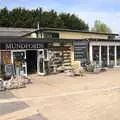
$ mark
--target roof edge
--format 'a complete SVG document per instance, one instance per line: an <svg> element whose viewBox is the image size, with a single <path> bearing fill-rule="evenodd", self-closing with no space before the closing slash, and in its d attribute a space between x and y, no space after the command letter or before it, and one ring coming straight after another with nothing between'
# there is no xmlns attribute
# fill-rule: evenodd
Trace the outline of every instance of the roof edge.
<svg viewBox="0 0 120 120"><path fill-rule="evenodd" d="M114 35L118 36L120 34L115 33L111 33L97 32L92 32L88 31L76 30L70 29L58 28L54 28L44 27L40 27L40 29L35 31L43 30L42 31L46 30L59 31L63 31L72 32L76 32L85 33L96 34L109 35Z"/></svg>

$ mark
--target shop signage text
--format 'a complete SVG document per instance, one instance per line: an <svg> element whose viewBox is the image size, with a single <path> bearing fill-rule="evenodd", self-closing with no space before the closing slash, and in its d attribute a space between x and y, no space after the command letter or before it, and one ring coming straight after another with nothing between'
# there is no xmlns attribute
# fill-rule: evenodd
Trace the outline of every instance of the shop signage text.
<svg viewBox="0 0 120 120"><path fill-rule="evenodd" d="M88 41L76 40L75 39L74 44L75 58L78 60L83 61L83 62L87 60L88 58Z"/></svg>
<svg viewBox="0 0 120 120"><path fill-rule="evenodd" d="M7 43L6 45L5 43L5 48L6 50L19 49L39 49L44 48L44 45L40 43Z"/></svg>

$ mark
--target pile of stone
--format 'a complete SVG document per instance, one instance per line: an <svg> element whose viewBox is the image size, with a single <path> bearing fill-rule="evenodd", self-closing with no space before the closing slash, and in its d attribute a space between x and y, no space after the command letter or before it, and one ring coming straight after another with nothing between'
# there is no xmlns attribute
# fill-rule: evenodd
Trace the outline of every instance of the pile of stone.
<svg viewBox="0 0 120 120"><path fill-rule="evenodd" d="M75 68L77 69L73 68L66 71L66 72L68 76L83 76L84 74L84 70L80 68Z"/></svg>
<svg viewBox="0 0 120 120"><path fill-rule="evenodd" d="M11 79L7 80L2 80L1 78L0 83L0 91L6 90L13 89L23 88L27 86L25 85L33 82L30 81L32 80L26 77L20 76L16 76L18 77L12 77Z"/></svg>
<svg viewBox="0 0 120 120"><path fill-rule="evenodd" d="M3 85L3 81L4 80L0 79L0 91L6 90L5 89Z"/></svg>
<svg viewBox="0 0 120 120"><path fill-rule="evenodd" d="M93 64L89 64L88 66L87 64L85 70L90 73L100 73L102 69L99 65Z"/></svg>

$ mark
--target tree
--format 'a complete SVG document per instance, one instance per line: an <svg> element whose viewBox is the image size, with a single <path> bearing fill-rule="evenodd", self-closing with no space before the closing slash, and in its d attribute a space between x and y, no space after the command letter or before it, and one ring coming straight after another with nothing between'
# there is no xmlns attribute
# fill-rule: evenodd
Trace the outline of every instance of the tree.
<svg viewBox="0 0 120 120"><path fill-rule="evenodd" d="M31 11L27 10L23 8L16 8L10 11L9 12L9 16L10 26L13 27L32 27L33 19L33 15L32 17Z"/></svg>
<svg viewBox="0 0 120 120"><path fill-rule="evenodd" d="M10 25L9 16L9 12L7 8L4 8L0 10L0 26L7 27L11 26Z"/></svg>
<svg viewBox="0 0 120 120"><path fill-rule="evenodd" d="M90 30L93 32L99 32L108 33L112 33L112 31L107 25L103 23L99 20L96 20L94 24L94 27Z"/></svg>
<svg viewBox="0 0 120 120"><path fill-rule="evenodd" d="M67 13L62 13L58 16L60 16L60 20L63 21L64 25L64 28L74 29L79 30L88 31L89 28L87 24L85 24L85 22L77 17L76 15L72 14L72 15L68 13L66 14Z"/></svg>
<svg viewBox="0 0 120 120"><path fill-rule="evenodd" d="M42 8L38 8L36 9L30 10L23 8L15 8L11 10L6 9L8 8L2 8L4 9L0 9L0 26L3 27L21 27L26 28L24 27L31 28L36 28L38 23L39 23L40 27L48 27L59 28L74 29L79 30L88 31L89 29L88 25L82 20L75 15L73 14L67 13L63 13L59 14L55 11L53 10L47 11L43 11Z"/></svg>

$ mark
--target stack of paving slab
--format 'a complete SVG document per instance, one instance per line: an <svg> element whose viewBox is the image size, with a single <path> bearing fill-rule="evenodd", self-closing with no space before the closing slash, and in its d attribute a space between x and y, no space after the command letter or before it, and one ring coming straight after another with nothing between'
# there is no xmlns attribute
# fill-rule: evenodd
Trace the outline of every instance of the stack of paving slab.
<svg viewBox="0 0 120 120"><path fill-rule="evenodd" d="M12 77L11 79L7 80L5 80L5 81L1 79L0 82L0 91L6 90L13 89L23 88L27 86L25 85L31 83L31 79L30 79L26 77L20 76L16 76L18 77Z"/></svg>

